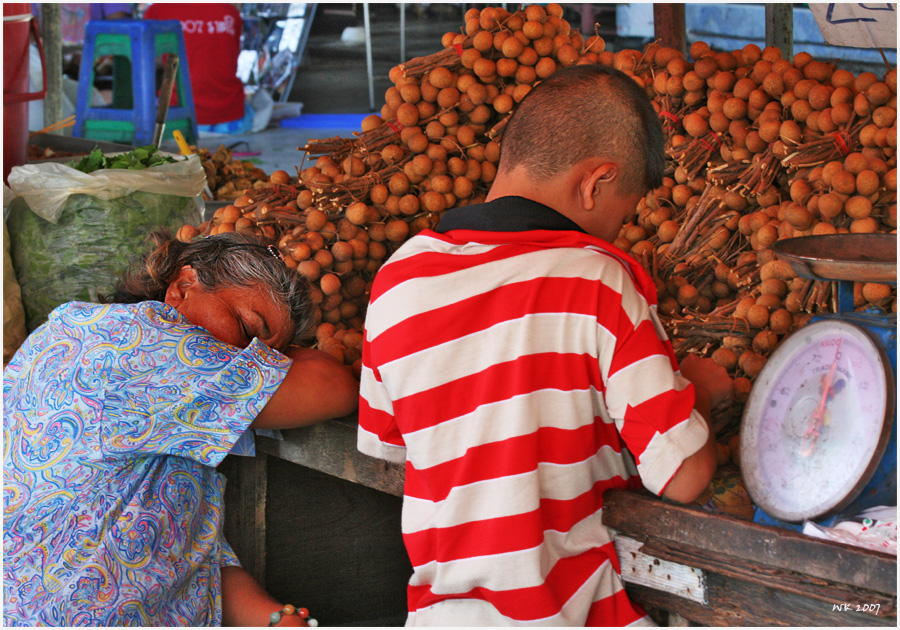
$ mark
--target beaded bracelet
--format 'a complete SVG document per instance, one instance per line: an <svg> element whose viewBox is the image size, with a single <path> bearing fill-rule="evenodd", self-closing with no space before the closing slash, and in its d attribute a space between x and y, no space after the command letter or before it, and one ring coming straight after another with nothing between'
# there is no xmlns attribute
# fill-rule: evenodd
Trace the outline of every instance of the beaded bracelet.
<svg viewBox="0 0 900 630"><path fill-rule="evenodd" d="M296 614L307 621L305 622L311 627L317 627L318 623L316 619L309 617L309 611L304 608L296 608L288 603L282 610L271 613L268 627L271 627L279 623L284 615L289 615Z"/></svg>

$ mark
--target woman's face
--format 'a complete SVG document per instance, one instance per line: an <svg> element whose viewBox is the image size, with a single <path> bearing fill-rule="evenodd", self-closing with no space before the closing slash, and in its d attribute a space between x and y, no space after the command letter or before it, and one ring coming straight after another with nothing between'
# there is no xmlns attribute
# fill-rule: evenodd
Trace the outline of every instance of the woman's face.
<svg viewBox="0 0 900 630"><path fill-rule="evenodd" d="M170 284L166 294L165 302L176 309L193 324L204 328L216 339L241 348L246 348L255 336L268 346L280 350L286 349L293 334L293 326L285 306L274 303L263 290L252 288L227 288L212 292L205 290L197 280L196 272L190 266L185 266L177 278Z"/></svg>

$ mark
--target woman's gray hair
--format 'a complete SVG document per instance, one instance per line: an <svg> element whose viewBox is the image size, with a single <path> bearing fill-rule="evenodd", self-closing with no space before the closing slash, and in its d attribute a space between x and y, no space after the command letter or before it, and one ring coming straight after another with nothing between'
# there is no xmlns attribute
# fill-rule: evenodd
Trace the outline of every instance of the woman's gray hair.
<svg viewBox="0 0 900 630"><path fill-rule="evenodd" d="M297 344L309 337L312 331L313 311L308 280L285 265L276 247L262 237L236 232L224 233L183 243L173 238L166 229L151 233L152 248L140 261L126 272L108 301L120 303L134 303L147 300L163 301L169 285L187 264L196 272L200 284L206 291L215 291L227 288L260 288L277 304L284 305L295 328L290 343Z"/></svg>

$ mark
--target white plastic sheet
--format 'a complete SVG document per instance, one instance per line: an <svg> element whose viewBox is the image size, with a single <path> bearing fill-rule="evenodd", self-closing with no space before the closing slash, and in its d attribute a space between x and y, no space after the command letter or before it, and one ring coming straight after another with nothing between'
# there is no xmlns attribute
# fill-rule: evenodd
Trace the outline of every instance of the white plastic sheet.
<svg viewBox="0 0 900 630"><path fill-rule="evenodd" d="M803 533L810 536L835 541L897 555L897 506L878 506L866 510L858 515L855 519L839 522L830 527L825 527L809 521L804 524Z"/></svg>

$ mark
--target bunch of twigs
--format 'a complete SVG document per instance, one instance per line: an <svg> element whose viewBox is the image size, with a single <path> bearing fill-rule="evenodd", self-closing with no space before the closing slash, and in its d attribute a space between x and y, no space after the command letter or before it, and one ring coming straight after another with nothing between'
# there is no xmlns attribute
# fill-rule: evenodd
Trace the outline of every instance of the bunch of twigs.
<svg viewBox="0 0 900 630"><path fill-rule="evenodd" d="M705 136L698 138L692 138L668 150L667 155L683 167L689 179L695 178L704 170L712 165L710 161L714 155L718 155L723 144L727 143L727 138L711 130Z"/></svg>
<svg viewBox="0 0 900 630"><path fill-rule="evenodd" d="M861 129L871 122L871 116L860 119L854 114L850 121L840 130L824 135L818 134L816 138L789 148L790 153L781 160L781 164L788 169L799 169L817 166L833 160L840 159L860 148L859 135Z"/></svg>
<svg viewBox="0 0 900 630"><path fill-rule="evenodd" d="M681 259L684 253L698 237L703 227L715 218L724 206L722 199L712 193L714 186L709 182L700 196L698 203L689 211L689 215L683 223L676 237L670 244L665 257L670 260Z"/></svg>
<svg viewBox="0 0 900 630"><path fill-rule="evenodd" d="M764 152L757 154L749 161L733 161L712 167L708 171L707 178L714 183L746 197L758 195L770 187L784 170L781 162L769 146Z"/></svg>

